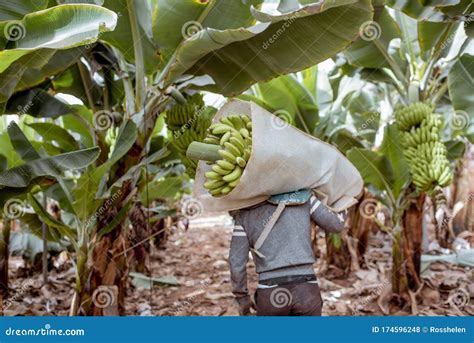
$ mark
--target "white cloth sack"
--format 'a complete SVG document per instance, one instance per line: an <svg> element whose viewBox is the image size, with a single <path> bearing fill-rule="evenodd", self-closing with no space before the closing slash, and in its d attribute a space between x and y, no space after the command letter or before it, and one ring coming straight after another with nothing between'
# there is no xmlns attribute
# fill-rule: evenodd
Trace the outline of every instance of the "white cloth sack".
<svg viewBox="0 0 474 343"><path fill-rule="evenodd" d="M288 124L254 103L237 100L230 100L220 109L214 118L214 122L231 114L247 114L252 118L253 138L252 154L241 177L240 183L227 195L220 197L213 197L203 186L205 179L205 173L212 168L204 161L199 162L195 180L194 195L201 203L204 210L209 212L236 210L252 206L266 200L272 195L303 189L313 189L320 200L326 205L338 212L348 208L357 202L356 197L361 193L363 186L363 181L358 171L348 159L333 146L315 138Z"/></svg>

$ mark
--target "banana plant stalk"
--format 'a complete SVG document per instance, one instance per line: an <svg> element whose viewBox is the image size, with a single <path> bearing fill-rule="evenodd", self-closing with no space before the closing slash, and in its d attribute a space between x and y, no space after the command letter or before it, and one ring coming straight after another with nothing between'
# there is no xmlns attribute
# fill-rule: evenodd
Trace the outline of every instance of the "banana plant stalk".
<svg viewBox="0 0 474 343"><path fill-rule="evenodd" d="M3 225L0 238L0 315L3 315L4 311L4 305L8 296L8 291L9 275L8 271L9 249L9 245L11 226L12 220L8 218L3 218Z"/></svg>

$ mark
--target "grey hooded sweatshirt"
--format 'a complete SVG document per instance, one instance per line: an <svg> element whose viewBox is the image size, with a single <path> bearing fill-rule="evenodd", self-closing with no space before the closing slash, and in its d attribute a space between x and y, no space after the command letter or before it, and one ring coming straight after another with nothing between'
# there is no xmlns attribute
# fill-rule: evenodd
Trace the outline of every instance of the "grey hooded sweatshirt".
<svg viewBox="0 0 474 343"><path fill-rule="evenodd" d="M233 292L237 299L248 296L246 265L249 258L249 252L251 252L256 266L256 270L259 275L259 281L263 281L281 277L307 275L314 275L313 264L315 260L311 243L311 220L327 232L339 232L344 229L345 213L336 214L318 200L314 195L305 204L286 206L267 238L259 250L260 256L252 249L268 221L269 221L278 206L268 202L264 202L255 206L231 213L235 222L230 248L229 262L231 274L231 280Z"/></svg>

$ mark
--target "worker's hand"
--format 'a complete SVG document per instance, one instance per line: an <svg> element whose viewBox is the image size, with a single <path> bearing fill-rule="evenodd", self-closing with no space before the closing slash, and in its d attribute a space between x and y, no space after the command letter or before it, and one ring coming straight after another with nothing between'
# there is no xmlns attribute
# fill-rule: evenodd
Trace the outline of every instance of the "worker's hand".
<svg viewBox="0 0 474 343"><path fill-rule="evenodd" d="M247 296L236 298L236 300L238 304L239 311L239 315L243 316L247 316L251 315L251 309L255 310L255 306L250 297L251 296Z"/></svg>

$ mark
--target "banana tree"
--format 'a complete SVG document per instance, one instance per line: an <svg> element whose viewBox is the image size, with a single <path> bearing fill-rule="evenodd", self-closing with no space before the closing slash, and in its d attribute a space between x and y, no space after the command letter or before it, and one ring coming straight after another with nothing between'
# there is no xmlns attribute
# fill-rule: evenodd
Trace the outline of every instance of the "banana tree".
<svg viewBox="0 0 474 343"><path fill-rule="evenodd" d="M41 70L49 74L58 68L71 63L71 57L78 51L75 47L96 41L100 34L115 27L117 15L110 10L82 4L47 7L48 1L20 1L13 3L1 3L0 8L0 27L3 34L0 38L0 78L2 85L0 93L0 113L4 112L8 100L14 93L43 81L45 76ZM4 224L1 239L2 255L2 291L8 291L8 275L7 264L9 252L9 234L12 218L16 218L22 213L27 193L33 189L41 186L44 182L49 183L51 178L70 168L80 167L81 158L92 158L87 151L74 153L70 155L46 156L30 149L23 141L24 136L19 133L14 124L9 129L10 138L5 132L0 133L2 149L1 165L2 178L0 202ZM27 110L17 107L13 113L26 114ZM67 58L59 62L56 56L62 55L66 51ZM1 125L3 132L7 125ZM62 162L63 158L72 160ZM49 61L55 61L52 65Z"/></svg>
<svg viewBox="0 0 474 343"><path fill-rule="evenodd" d="M93 162L99 155L99 148L82 149L52 156L48 155L45 149L37 151L14 121L8 126L8 133L15 155L16 166L3 170L0 174L0 188L2 192L0 201L6 217L4 231L9 229L9 223L14 218L19 218L24 214L25 196L37 213L52 229L50 235L67 238L69 243L75 248L76 253L80 253L80 243L77 238L77 232L48 215L43 209L35 195L41 193L44 198L44 190L54 182L58 183L60 187L60 192L68 205L72 206L68 183L65 174L77 169L83 169ZM8 246L5 240L3 246Z"/></svg>
<svg viewBox="0 0 474 343"><path fill-rule="evenodd" d="M84 121L84 112L90 113L88 122L96 124L92 129L86 125L93 144L101 149L100 157L76 181L77 192L73 192L73 205L79 206L81 219L93 216L94 246L77 257L84 271L81 277L87 278L85 293L78 288L74 304L86 314L108 314L110 310L97 301L105 287L112 289L118 313L122 313L128 273L126 254L128 247L126 218L118 215L128 212L127 205L136 194L144 166L151 164L156 155L150 154L151 140L158 119L175 100L184 98L178 93L183 87L208 90L227 95L237 95L256 82L269 79L282 74L303 69L326 59L343 49L356 38L360 25L373 17L370 1L329 1L311 2L285 1L280 13L267 13L262 0L226 3L213 0L204 2L184 1L179 3L164 0L146 1L106 1L100 10L108 9L119 14L115 30L100 34L101 43L74 60L72 64L46 64L25 67L25 74L33 81L29 84L21 77L11 94L7 94L5 107L9 113L20 105L30 115L55 117L68 116L77 120L66 128L71 131ZM54 96L58 91L76 95L83 100L87 110L83 111L59 104ZM118 127L122 134L113 140L114 149L105 141L110 127ZM297 59L289 46L306 51ZM107 210L94 215L103 203L110 204ZM65 52L72 52L75 48L53 55L62 61ZM92 256L93 264L87 263L86 256ZM50 103L52 107L46 110L45 103ZM33 101L29 107L24 102L29 100ZM87 293L93 295L92 303ZM36 71L28 74L32 67Z"/></svg>
<svg viewBox="0 0 474 343"><path fill-rule="evenodd" d="M392 93L389 98L392 112L398 107L420 102L428 102L432 104L436 112L441 114L445 124L444 140L448 138L447 131L453 142L444 142L448 148L461 145L459 142L471 137L473 128L470 118L474 112L473 85L472 45L469 16L472 11L472 3L464 1L456 2L431 2L417 3L402 1L388 1L385 7L382 2L375 7L374 21L361 30L361 37L344 52L349 63L359 71L364 78L377 81ZM420 284L420 268L422 225L422 211L426 193L416 190L412 183L409 167L398 152L396 158L388 157L388 162L374 152L365 152L355 149L348 152L355 164L360 159L374 161L374 165L360 166L367 184L374 184L375 175L387 172L393 178L392 182L378 180L379 198L390 208L395 227L392 233L393 241L393 253L392 288L401 297L409 300L409 291L416 291ZM442 245L447 247L449 239L449 213L439 196L432 200L441 211L441 216L437 212L438 224L438 234ZM395 137L395 128L386 129L386 141L399 147L402 140ZM454 160L462 155L462 148L460 154L448 154ZM399 192L399 185L406 183L403 192ZM395 182L397 191L388 191ZM401 164L405 164L405 170L401 169ZM383 197L379 192L383 189ZM392 114L389 121L394 119Z"/></svg>

